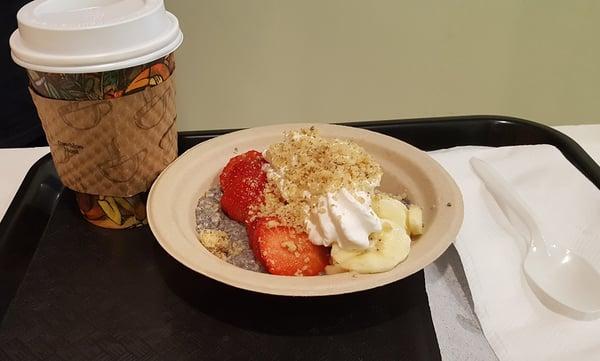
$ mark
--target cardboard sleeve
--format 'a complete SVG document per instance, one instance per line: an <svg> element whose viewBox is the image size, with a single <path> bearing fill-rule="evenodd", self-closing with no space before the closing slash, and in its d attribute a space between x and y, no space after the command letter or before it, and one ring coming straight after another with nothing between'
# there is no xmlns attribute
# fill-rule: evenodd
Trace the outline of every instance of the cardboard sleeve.
<svg viewBox="0 0 600 361"><path fill-rule="evenodd" d="M30 92L43 126L57 172L64 185L73 190L84 193L102 195L128 197L148 190L157 176L177 155L177 139L174 77L170 76L166 81L137 93L114 99L87 101L69 101L46 98L38 95L30 87Z"/></svg>

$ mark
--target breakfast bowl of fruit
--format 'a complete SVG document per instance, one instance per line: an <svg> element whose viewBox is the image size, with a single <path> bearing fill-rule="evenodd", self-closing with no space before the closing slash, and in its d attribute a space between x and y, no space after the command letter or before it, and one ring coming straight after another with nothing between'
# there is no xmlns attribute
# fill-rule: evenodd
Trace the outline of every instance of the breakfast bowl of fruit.
<svg viewBox="0 0 600 361"><path fill-rule="evenodd" d="M349 293L378 287L399 280L419 271L439 257L454 240L462 223L463 213L462 197L456 184L444 169L424 152L395 138L358 128L325 124L284 124L246 129L220 136L202 143L185 152L160 174L149 193L147 204L148 223L159 244L175 259L193 271L234 287L269 294L293 296L319 296Z"/></svg>

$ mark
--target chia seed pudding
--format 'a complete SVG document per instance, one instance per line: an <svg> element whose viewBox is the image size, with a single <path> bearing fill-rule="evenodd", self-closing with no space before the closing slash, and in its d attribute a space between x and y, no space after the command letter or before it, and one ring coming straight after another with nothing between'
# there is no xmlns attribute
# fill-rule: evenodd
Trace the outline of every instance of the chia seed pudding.
<svg viewBox="0 0 600 361"><path fill-rule="evenodd" d="M196 230L200 240L207 249L216 256L235 266L248 270L266 273L264 267L256 260L250 247L248 237L245 226L231 219L224 214L220 205L220 200L222 196L222 191L217 185L207 191L204 196L199 199L195 212L196 218ZM205 241L201 235L207 231L220 231L225 233L228 237L228 242L219 246L215 246Z"/></svg>

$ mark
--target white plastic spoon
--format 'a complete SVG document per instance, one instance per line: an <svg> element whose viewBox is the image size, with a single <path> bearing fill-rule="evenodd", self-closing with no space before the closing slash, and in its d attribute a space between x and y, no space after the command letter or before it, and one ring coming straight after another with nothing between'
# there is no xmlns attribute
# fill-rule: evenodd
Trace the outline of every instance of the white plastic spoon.
<svg viewBox="0 0 600 361"><path fill-rule="evenodd" d="M486 162L477 158L471 158L470 162L474 170L482 180L511 224L515 225L517 220L526 225L530 234L530 242L528 252L523 264L525 273L534 284L549 297L568 309L576 312L585 318L595 318L600 316L600 273L584 259L554 241L546 242L530 210L517 193L511 189L507 181Z"/></svg>

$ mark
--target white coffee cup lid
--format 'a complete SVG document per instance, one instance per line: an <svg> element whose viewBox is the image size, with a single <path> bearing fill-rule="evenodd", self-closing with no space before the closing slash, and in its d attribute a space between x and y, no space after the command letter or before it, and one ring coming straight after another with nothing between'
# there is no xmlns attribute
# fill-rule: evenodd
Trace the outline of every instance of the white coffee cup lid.
<svg viewBox="0 0 600 361"><path fill-rule="evenodd" d="M172 52L181 44L183 37L176 17L165 10L163 0L35 0L22 7L17 13L18 29L14 31L10 38L11 55L14 61L22 67L33 70L56 73L89 73L121 69L146 63L167 55Z"/></svg>

